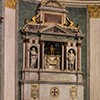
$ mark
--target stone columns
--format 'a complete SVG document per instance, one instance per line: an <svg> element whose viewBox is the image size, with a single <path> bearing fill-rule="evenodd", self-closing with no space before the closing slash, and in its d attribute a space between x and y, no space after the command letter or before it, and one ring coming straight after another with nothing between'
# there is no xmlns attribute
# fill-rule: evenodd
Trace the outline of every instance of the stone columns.
<svg viewBox="0 0 100 100"><path fill-rule="evenodd" d="M64 71L64 52L65 54L64 49L64 45L62 43L62 59L61 70Z"/></svg>
<svg viewBox="0 0 100 100"><path fill-rule="evenodd" d="M28 51L28 41L30 40L26 39L24 40L25 44L25 58L24 56L25 60L25 66L24 66L26 70L29 66L29 61L28 63L29 58Z"/></svg>
<svg viewBox="0 0 100 100"><path fill-rule="evenodd" d="M40 59L40 68L44 69L44 58L43 60L44 56L44 43L45 42L41 41L40 46L40 56L41 54Z"/></svg>
<svg viewBox="0 0 100 100"><path fill-rule="evenodd" d="M81 50L80 43L77 43L77 70L76 68L77 71L81 70L80 65L81 67L81 55L80 57L81 53Z"/></svg>
<svg viewBox="0 0 100 100"><path fill-rule="evenodd" d="M67 43L65 43L64 46L64 69L67 70L68 70L67 63Z"/></svg>

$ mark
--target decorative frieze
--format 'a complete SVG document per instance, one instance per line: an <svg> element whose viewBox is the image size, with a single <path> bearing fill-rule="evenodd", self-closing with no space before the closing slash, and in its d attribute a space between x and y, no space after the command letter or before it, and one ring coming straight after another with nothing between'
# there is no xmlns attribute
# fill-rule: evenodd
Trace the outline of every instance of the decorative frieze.
<svg viewBox="0 0 100 100"><path fill-rule="evenodd" d="M100 18L100 5L88 5L88 10L91 18Z"/></svg>

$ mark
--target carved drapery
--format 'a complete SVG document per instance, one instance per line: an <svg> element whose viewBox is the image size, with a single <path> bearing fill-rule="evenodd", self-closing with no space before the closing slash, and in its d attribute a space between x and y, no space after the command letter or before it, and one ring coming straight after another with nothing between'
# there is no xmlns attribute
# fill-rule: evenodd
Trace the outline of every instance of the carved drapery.
<svg viewBox="0 0 100 100"><path fill-rule="evenodd" d="M16 4L17 0L5 0L5 7L9 8L14 9L16 8Z"/></svg>
<svg viewBox="0 0 100 100"><path fill-rule="evenodd" d="M100 18L100 5L88 5L88 10L91 18Z"/></svg>

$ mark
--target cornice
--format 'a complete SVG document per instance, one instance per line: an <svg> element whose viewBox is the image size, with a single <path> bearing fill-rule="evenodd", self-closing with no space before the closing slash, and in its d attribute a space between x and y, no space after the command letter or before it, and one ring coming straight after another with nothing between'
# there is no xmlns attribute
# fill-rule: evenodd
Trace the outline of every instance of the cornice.
<svg viewBox="0 0 100 100"><path fill-rule="evenodd" d="M98 0L90 1L92 0L87 1L89 0L81 0L83 1L79 0L58 0L62 2L62 4L69 6L83 6L83 7L88 5L91 4L95 4L100 5L100 1ZM25 1L33 3L38 3L42 1L40 0L23 0L21 1Z"/></svg>

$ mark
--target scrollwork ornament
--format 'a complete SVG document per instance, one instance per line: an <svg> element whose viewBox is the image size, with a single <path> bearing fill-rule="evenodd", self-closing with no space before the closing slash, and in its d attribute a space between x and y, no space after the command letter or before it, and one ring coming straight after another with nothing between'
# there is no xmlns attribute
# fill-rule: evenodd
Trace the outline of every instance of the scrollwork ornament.
<svg viewBox="0 0 100 100"><path fill-rule="evenodd" d="M5 0L5 7L13 9L17 8L16 7L16 0Z"/></svg>
<svg viewBox="0 0 100 100"><path fill-rule="evenodd" d="M91 18L100 18L100 5L88 5L88 10Z"/></svg>

